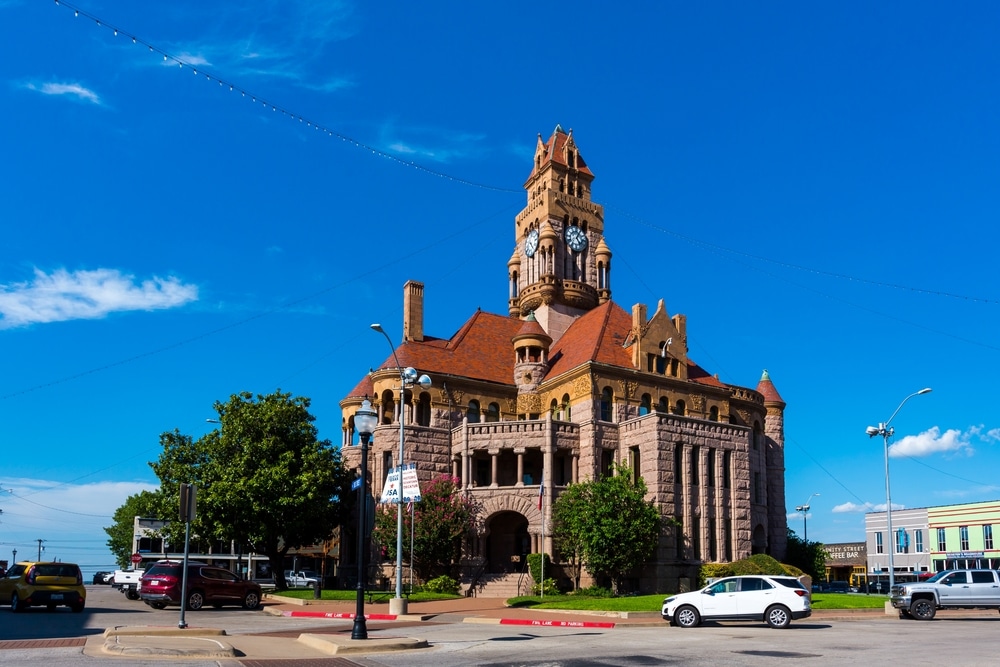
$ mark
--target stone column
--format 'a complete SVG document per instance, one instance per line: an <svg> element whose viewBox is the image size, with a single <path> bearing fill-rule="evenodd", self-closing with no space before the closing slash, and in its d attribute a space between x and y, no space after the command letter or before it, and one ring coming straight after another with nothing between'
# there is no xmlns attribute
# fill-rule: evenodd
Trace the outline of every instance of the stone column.
<svg viewBox="0 0 1000 667"><path fill-rule="evenodd" d="M491 480L490 487L495 488L498 486L497 481L499 450L489 450L489 454L491 458Z"/></svg>
<svg viewBox="0 0 1000 667"><path fill-rule="evenodd" d="M513 451L517 454L517 477L515 485L517 487L523 487L524 468L523 461L525 450L524 448L517 448Z"/></svg>
<svg viewBox="0 0 1000 667"><path fill-rule="evenodd" d="M578 475L579 467L579 453L575 451L571 453L571 477L572 483L579 483Z"/></svg>

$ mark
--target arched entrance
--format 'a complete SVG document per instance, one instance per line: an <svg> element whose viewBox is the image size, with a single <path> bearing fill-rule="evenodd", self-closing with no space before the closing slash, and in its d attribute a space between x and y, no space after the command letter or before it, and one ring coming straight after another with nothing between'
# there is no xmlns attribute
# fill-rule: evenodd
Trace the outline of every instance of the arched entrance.
<svg viewBox="0 0 1000 667"><path fill-rule="evenodd" d="M528 520L518 512L510 511L502 511L489 518L486 524L486 555L488 564L487 568L490 573L502 573L522 570L526 557L531 550L531 540L528 531Z"/></svg>
<svg viewBox="0 0 1000 667"><path fill-rule="evenodd" d="M762 525L758 524L754 530L752 536L752 554L762 554L767 552L767 538L766 533Z"/></svg>

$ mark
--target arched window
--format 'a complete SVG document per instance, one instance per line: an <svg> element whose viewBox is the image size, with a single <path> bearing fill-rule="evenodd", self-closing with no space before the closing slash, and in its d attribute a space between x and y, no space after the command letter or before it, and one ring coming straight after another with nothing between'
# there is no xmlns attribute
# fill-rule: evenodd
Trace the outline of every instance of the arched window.
<svg viewBox="0 0 1000 667"><path fill-rule="evenodd" d="M419 397L416 409L415 421L420 426L430 426L431 418L431 399L430 394L426 392L422 392Z"/></svg>
<svg viewBox="0 0 1000 667"><path fill-rule="evenodd" d="M381 399L382 413L382 418L381 423L384 425L388 425L393 423L395 414L395 405L393 393L390 391L384 391Z"/></svg>
<svg viewBox="0 0 1000 667"><path fill-rule="evenodd" d="M549 410L555 420L561 420L561 413L558 402L554 397L551 401Z"/></svg>
<svg viewBox="0 0 1000 667"><path fill-rule="evenodd" d="M709 421L719 421L719 408L716 406L711 406L709 414Z"/></svg>
<svg viewBox="0 0 1000 667"><path fill-rule="evenodd" d="M674 410L674 414L682 416L686 414L686 405L684 400L678 399L675 404Z"/></svg>
<svg viewBox="0 0 1000 667"><path fill-rule="evenodd" d="M566 421L571 421L571 411L570 398L568 394L564 394L561 400L561 405L563 412L563 419Z"/></svg>
<svg viewBox="0 0 1000 667"><path fill-rule="evenodd" d="M611 387L605 387L602 392L600 404L600 420L608 422L612 422L613 393Z"/></svg>
<svg viewBox="0 0 1000 667"><path fill-rule="evenodd" d="M639 408L639 415L642 416L649 414L651 411L651 395L647 393L642 395L641 402Z"/></svg>
<svg viewBox="0 0 1000 667"><path fill-rule="evenodd" d="M467 419L469 423L480 423L480 412L481 414L480 403L476 400L470 400L468 405L467 414Z"/></svg>
<svg viewBox="0 0 1000 667"><path fill-rule="evenodd" d="M657 412L660 413L665 414L669 413L668 397L664 396L659 399L657 406Z"/></svg>
<svg viewBox="0 0 1000 667"><path fill-rule="evenodd" d="M500 422L500 406L495 402L493 402L488 405L486 416L486 422Z"/></svg>

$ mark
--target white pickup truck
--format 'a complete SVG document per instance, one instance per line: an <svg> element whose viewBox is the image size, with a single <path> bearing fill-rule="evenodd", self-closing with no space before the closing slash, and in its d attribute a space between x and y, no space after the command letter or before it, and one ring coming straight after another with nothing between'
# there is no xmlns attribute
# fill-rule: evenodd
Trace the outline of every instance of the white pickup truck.
<svg viewBox="0 0 1000 667"><path fill-rule="evenodd" d="M290 588L309 588L313 587L319 579L319 575L313 571L307 570L301 571L284 571L286 585Z"/></svg>
<svg viewBox="0 0 1000 667"><path fill-rule="evenodd" d="M914 618L920 620L932 620L939 609L979 608L984 609L1000 609L1000 574L995 570L949 570L938 573L924 581L896 584L890 592L890 600L894 608L898 609L900 618Z"/></svg>
<svg viewBox="0 0 1000 667"><path fill-rule="evenodd" d="M136 600L140 599L139 590L140 579L146 570L115 570L111 585L126 595L129 600Z"/></svg>

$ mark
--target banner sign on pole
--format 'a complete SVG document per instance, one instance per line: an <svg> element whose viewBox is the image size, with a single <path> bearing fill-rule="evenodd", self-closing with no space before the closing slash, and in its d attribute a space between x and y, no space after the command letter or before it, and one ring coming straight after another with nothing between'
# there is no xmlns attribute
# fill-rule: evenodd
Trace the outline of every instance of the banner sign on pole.
<svg viewBox="0 0 1000 667"><path fill-rule="evenodd" d="M380 500L381 503L395 504L421 501L421 496L415 462L398 468L391 469L387 476Z"/></svg>

